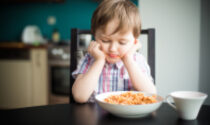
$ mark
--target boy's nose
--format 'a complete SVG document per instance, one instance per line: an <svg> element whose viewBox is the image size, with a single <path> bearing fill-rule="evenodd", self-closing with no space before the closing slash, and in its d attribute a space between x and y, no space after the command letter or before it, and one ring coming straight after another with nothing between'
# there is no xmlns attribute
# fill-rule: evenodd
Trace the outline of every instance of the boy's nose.
<svg viewBox="0 0 210 125"><path fill-rule="evenodd" d="M111 43L110 45L110 49L111 53L112 51L116 51L117 49L117 45L115 43Z"/></svg>

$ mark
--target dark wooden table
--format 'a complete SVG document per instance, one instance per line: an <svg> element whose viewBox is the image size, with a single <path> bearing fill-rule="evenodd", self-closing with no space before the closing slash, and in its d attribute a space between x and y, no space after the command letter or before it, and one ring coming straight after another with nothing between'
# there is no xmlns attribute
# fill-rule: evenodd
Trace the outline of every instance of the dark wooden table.
<svg viewBox="0 0 210 125"><path fill-rule="evenodd" d="M24 108L20 109L8 110L0 110L0 114L1 123L7 124L22 125L110 125L165 125L210 125L210 106L203 105L196 120L188 121L183 120L179 119L174 109L170 108L167 103L163 103L161 107L157 111L146 117L142 118L128 119L124 118L120 118L112 115L102 109L96 104L63 104L44 106Z"/></svg>

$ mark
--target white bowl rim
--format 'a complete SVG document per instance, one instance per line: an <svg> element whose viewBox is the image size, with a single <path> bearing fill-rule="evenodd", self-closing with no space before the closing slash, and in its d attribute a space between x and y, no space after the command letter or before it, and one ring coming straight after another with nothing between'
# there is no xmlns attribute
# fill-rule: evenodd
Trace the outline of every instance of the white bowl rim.
<svg viewBox="0 0 210 125"><path fill-rule="evenodd" d="M205 93L198 91L175 91L169 94L171 95L171 96L176 98L189 99L203 99L207 98L208 95ZM197 94L197 95L193 97L194 96L188 96L190 97L183 96L183 97L178 95L181 93L186 94Z"/></svg>
<svg viewBox="0 0 210 125"><path fill-rule="evenodd" d="M110 92L106 92L98 94L95 96L95 100L101 103L112 105L123 106L142 106L145 105L143 106L148 105L153 105L158 103L162 103L164 100L164 98L157 94L154 94L141 91L114 91ZM120 104L113 104L103 101L99 100L98 97L99 96L110 93L117 93L121 94L122 93L126 93L124 92L129 92L140 93L152 95L156 95L160 100L156 101L158 102L147 104L140 104L134 105Z"/></svg>

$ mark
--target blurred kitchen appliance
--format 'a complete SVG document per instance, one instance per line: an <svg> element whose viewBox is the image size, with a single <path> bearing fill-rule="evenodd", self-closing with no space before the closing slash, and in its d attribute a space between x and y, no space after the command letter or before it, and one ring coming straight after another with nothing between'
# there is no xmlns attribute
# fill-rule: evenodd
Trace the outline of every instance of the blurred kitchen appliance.
<svg viewBox="0 0 210 125"><path fill-rule="evenodd" d="M80 34L79 37L79 44L78 49L81 50L86 50L88 48L89 44L90 43L92 39L92 35L90 34Z"/></svg>
<svg viewBox="0 0 210 125"><path fill-rule="evenodd" d="M27 44L41 43L45 43L46 42L42 36L41 32L38 26L33 25L29 25L25 27L22 34L22 41Z"/></svg>
<svg viewBox="0 0 210 125"><path fill-rule="evenodd" d="M70 76L70 45L66 43L67 44L58 45L60 44L55 44L49 45L48 49L48 53L49 75L49 87L50 87L49 91L50 97L49 102L50 104L67 103L69 102L69 97L68 99L69 94Z"/></svg>

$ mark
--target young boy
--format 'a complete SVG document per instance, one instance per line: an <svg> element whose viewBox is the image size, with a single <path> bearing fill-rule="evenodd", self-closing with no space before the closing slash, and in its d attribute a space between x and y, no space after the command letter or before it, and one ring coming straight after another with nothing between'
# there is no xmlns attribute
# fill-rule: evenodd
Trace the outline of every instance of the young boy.
<svg viewBox="0 0 210 125"><path fill-rule="evenodd" d="M140 20L140 15L137 7L129 0L103 0L95 11L92 17L91 26L91 30L96 40L91 42L88 48L88 53L80 62L76 70L72 74L76 79L73 85L72 90L73 96L76 102L82 103L94 101L94 95L105 92L114 91L123 91L130 90L143 91L156 94L156 88L154 85L152 78L150 74L150 69L144 57L140 54L136 52L140 45L137 39L140 34L141 27Z"/></svg>

